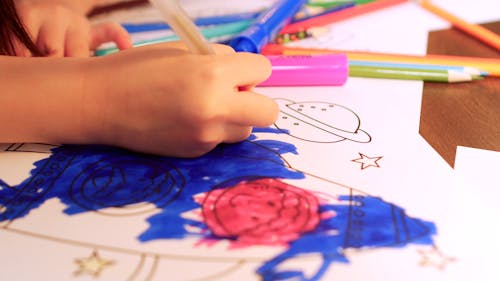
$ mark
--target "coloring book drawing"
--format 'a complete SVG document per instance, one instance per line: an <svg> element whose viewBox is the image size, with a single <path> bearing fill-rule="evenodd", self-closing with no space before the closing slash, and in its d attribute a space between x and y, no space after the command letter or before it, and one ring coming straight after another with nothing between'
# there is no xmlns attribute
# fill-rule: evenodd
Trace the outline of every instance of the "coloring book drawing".
<svg viewBox="0 0 500 281"><path fill-rule="evenodd" d="M96 225L99 217L133 217L138 214L151 214L146 218L149 226L145 231L133 233L139 243L183 239L192 243L192 248L210 252L210 245L223 241L227 243L227 252L218 256L216 250L211 259L230 258L230 253L258 246L277 248L279 253L263 259L256 272L262 280L280 280L284 277L306 279L300 267L292 270L281 270L280 265L294 259L300 259L311 255L322 256L322 263L309 280L319 280L333 263L349 262L343 251L351 249L386 247L400 247L412 243L431 245L435 227L431 222L409 217L402 208L376 197L322 180L287 167L280 154L295 153L291 145L275 141L249 140L241 144L222 146L205 156L194 160L173 159L139 155L107 147L92 147L64 146L54 149L50 157L37 163L31 177L19 186L8 186L3 184L1 192L3 230L17 232L15 225L16 219L25 217L47 201L56 198L66 206L61 215L71 217L88 212L96 213ZM97 269L82 265L74 274L98 274L96 270L104 270L106 263ZM100 248L97 242L79 241L93 248L91 257L96 258ZM72 230L78 233L83 232L94 225L81 225ZM56 235L50 238L62 242L69 237ZM140 254L162 256L162 250ZM38 234L25 232L22 234L35 236ZM245 262L246 256L236 258ZM326 194L322 186L331 191ZM154 278L154 271L149 274Z"/></svg>
<svg viewBox="0 0 500 281"><path fill-rule="evenodd" d="M452 170L418 133L422 90L422 82L351 78L343 87L297 87L257 88L259 92L274 98L281 108L276 124L267 128L255 128L250 138L238 144L222 144L206 155L195 159L183 159L139 154L113 147L22 143L0 145L0 280L93 280L142 281L165 280L181 281L284 280L500 280L500 268L495 266L500 234L495 223L497 208L478 199L483 186L463 187ZM425 53L425 14L409 3L352 22L338 23L320 44L336 44L340 48L371 48L376 51L406 50L410 53ZM380 35L396 38L411 31L412 38L388 44ZM394 22L404 22L410 15L421 21L398 29ZM487 196L495 199L499 191L489 188ZM302 45L318 44L306 39Z"/></svg>

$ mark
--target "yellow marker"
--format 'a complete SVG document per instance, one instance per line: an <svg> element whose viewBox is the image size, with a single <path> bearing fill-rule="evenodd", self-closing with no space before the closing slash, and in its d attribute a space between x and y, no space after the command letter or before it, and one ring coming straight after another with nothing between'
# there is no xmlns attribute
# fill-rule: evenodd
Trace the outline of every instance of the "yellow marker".
<svg viewBox="0 0 500 281"><path fill-rule="evenodd" d="M167 23L181 40L182 40L193 53L200 54L215 54L210 45L184 10L180 5L177 0L150 0L155 7L160 11L160 13L164 18Z"/></svg>

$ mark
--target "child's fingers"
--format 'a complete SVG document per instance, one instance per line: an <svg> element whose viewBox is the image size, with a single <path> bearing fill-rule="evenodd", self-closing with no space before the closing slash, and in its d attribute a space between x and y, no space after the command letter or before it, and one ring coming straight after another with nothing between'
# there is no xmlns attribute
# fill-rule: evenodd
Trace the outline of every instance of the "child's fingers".
<svg viewBox="0 0 500 281"><path fill-rule="evenodd" d="M188 50L184 43L180 41L170 41L168 42L164 42L150 45L151 48L156 48L167 49L165 48L172 49L179 49L187 51Z"/></svg>
<svg viewBox="0 0 500 281"><path fill-rule="evenodd" d="M11 38L10 40L12 41L13 49L13 55L21 57L29 57L32 55L30 51L16 38Z"/></svg>
<svg viewBox="0 0 500 281"><path fill-rule="evenodd" d="M100 45L107 42L114 42L120 50L127 49L132 47L132 42L129 34L123 27L116 23L107 22L95 25L91 28L90 37L90 41L89 46L91 50L95 49Z"/></svg>
<svg viewBox="0 0 500 281"><path fill-rule="evenodd" d="M228 62L224 63L226 67L225 70L227 74L228 82L240 87L245 86L256 85L265 80L271 75L271 65L268 59L261 55L246 53L236 53L238 54L226 55L227 56L221 55L220 57Z"/></svg>
<svg viewBox="0 0 500 281"><path fill-rule="evenodd" d="M56 57L63 57L64 55L66 29L66 25L59 25L54 22L49 22L41 26L37 38L36 45L45 56Z"/></svg>
<svg viewBox="0 0 500 281"><path fill-rule="evenodd" d="M263 95L248 91L241 91L229 96L228 106L229 116L229 122L243 126L248 126L265 127L273 124L276 120L279 112L279 108L276 102L272 99Z"/></svg>
<svg viewBox="0 0 500 281"><path fill-rule="evenodd" d="M77 28L69 29L66 34L65 51L65 56L70 57L87 57L90 55L89 50L89 37L90 37L88 28L81 27Z"/></svg>
<svg viewBox="0 0 500 281"><path fill-rule="evenodd" d="M235 50L231 47L227 45L219 44L211 44L216 54L234 54L235 52Z"/></svg>
<svg viewBox="0 0 500 281"><path fill-rule="evenodd" d="M239 142L246 139L250 136L252 131L252 127L250 126L229 125L228 124L225 128L225 137L223 141L223 142L228 143L232 143Z"/></svg>
<svg viewBox="0 0 500 281"><path fill-rule="evenodd" d="M172 41L159 43L138 47L136 48L146 48L158 50L172 49L176 49L185 51L190 52L185 43L179 40L175 41ZM219 44L211 44L212 47L217 54L233 54L236 52L230 46Z"/></svg>

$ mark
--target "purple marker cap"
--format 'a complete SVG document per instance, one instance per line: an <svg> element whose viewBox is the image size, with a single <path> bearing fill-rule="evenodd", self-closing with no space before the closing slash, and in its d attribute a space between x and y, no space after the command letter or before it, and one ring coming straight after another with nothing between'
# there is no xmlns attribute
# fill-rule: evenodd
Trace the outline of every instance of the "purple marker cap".
<svg viewBox="0 0 500 281"><path fill-rule="evenodd" d="M347 81L348 75L348 62L346 54L329 54L327 55L295 56L267 56L272 65L272 72L270 77L265 81L257 86L341 86Z"/></svg>

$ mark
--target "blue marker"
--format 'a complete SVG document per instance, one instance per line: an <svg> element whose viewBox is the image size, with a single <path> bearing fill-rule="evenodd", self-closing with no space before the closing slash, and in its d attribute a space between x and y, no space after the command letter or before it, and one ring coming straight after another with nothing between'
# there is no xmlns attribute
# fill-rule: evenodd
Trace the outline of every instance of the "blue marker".
<svg viewBox="0 0 500 281"><path fill-rule="evenodd" d="M237 51L259 53L264 45L273 40L280 30L285 26L307 1L308 0L279 0L272 6L261 14L249 28L242 33L231 40L229 45Z"/></svg>
<svg viewBox="0 0 500 281"><path fill-rule="evenodd" d="M253 20L257 18L260 14L260 12L246 12L248 13L230 14L218 16L206 17L194 19L194 23L198 26L204 26L225 24L243 21L244 20ZM134 33L150 31L171 29L165 22L151 22L149 23L123 23L122 26L130 33Z"/></svg>

